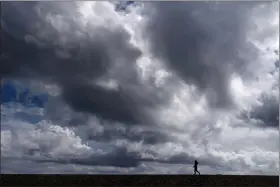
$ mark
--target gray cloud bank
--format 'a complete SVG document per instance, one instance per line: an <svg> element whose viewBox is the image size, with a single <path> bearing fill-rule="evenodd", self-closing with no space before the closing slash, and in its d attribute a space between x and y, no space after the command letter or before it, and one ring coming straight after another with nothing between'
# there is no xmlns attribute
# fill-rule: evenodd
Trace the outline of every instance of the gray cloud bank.
<svg viewBox="0 0 280 187"><path fill-rule="evenodd" d="M121 27L111 30L107 28L98 28L94 30L94 36L81 38L61 44L51 41L54 39L60 37L61 33L53 28L50 22L38 15L39 9L45 17L49 11L56 15L53 4L45 3L41 4L33 3L4 3L2 18L3 29L2 34L3 53L1 58L1 75L5 77L17 77L28 76L53 81L62 87L64 100L77 111L89 112L97 115L105 119L121 122L128 124L150 123L144 109L153 107L165 101L150 94L140 96L146 92L137 77L135 64L141 53L140 49L129 43L130 35ZM236 3L180 3L163 2L149 4L150 15L146 33L150 39L153 54L164 61L176 74L189 84L193 84L198 88L200 93L208 95L208 102L214 107L226 109L234 104L229 86L229 80L234 72L246 78L249 73L247 69L257 54L256 50L246 39L246 29L248 13L257 3L252 2ZM109 90L97 84L97 80L108 75L113 66L124 68L130 82L119 82L120 89ZM51 39L43 39L37 35L44 30L49 33L42 37L51 37ZM75 21L67 20L72 28L71 32L75 32ZM73 8L73 15L78 16L71 4L67 3L68 8ZM44 25L44 27L36 28L33 23ZM24 19L24 23L17 20L18 16ZM12 34L11 31L17 30L17 34ZM132 91L133 85L137 91Z"/></svg>
<svg viewBox="0 0 280 187"><path fill-rule="evenodd" d="M49 4L25 3L4 3L2 19L4 27L2 33L4 50L1 61L1 75L5 77L22 77L30 76L38 79L49 80L54 82L62 87L64 100L77 111L89 112L97 115L104 119L122 122L128 124L136 124L145 122L144 108L153 106L156 101L132 94L127 85L121 83L121 90L109 90L96 84L96 81L106 75L112 66L118 66L126 69L130 74L136 73L135 67L135 62L140 55L141 51L129 43L130 35L122 28L116 28L116 30L110 30L106 28L98 28L94 30L94 36L81 38L77 41L73 41L62 45L52 41L54 39L60 37L61 33L53 28L51 24L36 14L36 10L47 8ZM131 84L136 84L141 91L141 86L136 77L129 77ZM45 37L51 37L46 39L38 36L42 30L40 29L46 29L49 33ZM9 32L11 30L18 30L21 25L21 32L14 35ZM45 28L34 28L33 23L43 24ZM70 26L75 27L74 21L70 19ZM22 17L24 24L17 20L18 17ZM73 32L76 30L72 30L68 32Z"/></svg>
<svg viewBox="0 0 280 187"><path fill-rule="evenodd" d="M186 83L195 85L199 89L202 94L206 93L209 101L213 107L226 108L234 104L229 86L229 80L233 73L237 73L244 77L248 75L247 69L257 54L256 50L246 39L246 27L249 20L248 15L249 11L258 3L254 2L231 3L223 2L218 4L206 2L194 2L187 4L183 2L174 3L170 2L163 2L159 3L153 3L152 18L147 28L147 34L149 35L153 52L157 57L162 59L172 69L174 73L181 77Z"/></svg>

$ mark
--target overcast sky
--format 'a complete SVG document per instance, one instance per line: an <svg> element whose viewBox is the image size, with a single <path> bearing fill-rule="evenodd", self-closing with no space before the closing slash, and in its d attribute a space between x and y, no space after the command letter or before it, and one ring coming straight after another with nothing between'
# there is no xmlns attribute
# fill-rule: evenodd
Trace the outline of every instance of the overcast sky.
<svg viewBox="0 0 280 187"><path fill-rule="evenodd" d="M192 164L196 158L199 163L199 169L202 174L252 174L277 175L279 171L279 48L279 2L187 2L121 3L99 2L2 2L1 33L2 51L0 68L3 90L1 108L1 173L168 173L193 174Z"/></svg>

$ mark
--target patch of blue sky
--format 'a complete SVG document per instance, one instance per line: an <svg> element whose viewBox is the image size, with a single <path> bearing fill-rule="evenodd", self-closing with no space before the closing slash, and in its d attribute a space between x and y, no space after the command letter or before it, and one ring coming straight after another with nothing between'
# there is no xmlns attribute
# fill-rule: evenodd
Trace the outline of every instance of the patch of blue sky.
<svg viewBox="0 0 280 187"><path fill-rule="evenodd" d="M48 100L48 95L46 94L38 94L31 92L29 88L24 88L23 90L19 91L16 86L12 81L7 80L3 81L2 80L1 97L1 103L2 107L12 108L17 109L19 105L20 105L26 109L27 110L21 110L7 114L1 113L1 120L6 120L9 118L18 119L34 124L36 124L41 121L43 116L39 114L29 113L28 114L28 109L39 109L37 110L43 109L45 105Z"/></svg>
<svg viewBox="0 0 280 187"><path fill-rule="evenodd" d="M12 103L10 102L22 104L25 107L36 107L43 108L46 103L48 100L48 95L46 94L39 94L33 93L29 90L31 89L25 88L23 91L19 92L18 91L16 87L11 81L7 80L8 81L3 81L1 92L1 104Z"/></svg>

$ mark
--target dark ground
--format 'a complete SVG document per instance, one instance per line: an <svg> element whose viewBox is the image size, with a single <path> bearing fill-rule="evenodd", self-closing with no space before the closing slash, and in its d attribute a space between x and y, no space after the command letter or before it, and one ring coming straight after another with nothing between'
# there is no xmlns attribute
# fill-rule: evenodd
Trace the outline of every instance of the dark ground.
<svg viewBox="0 0 280 187"><path fill-rule="evenodd" d="M136 186L201 186L205 187L216 186L222 187L223 186L235 186L239 187L246 186L252 186L279 187L279 176L262 176L220 175L202 175L198 176L190 175L46 175L38 175L20 174L22 175L14 174L1 174L1 186L69 186Z"/></svg>

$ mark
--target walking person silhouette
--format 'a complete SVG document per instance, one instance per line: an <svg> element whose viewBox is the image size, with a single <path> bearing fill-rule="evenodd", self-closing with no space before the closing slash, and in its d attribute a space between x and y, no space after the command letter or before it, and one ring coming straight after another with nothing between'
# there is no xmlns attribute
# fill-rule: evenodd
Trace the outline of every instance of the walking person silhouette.
<svg viewBox="0 0 280 187"><path fill-rule="evenodd" d="M197 172L200 176L200 173L197 168L198 166L198 161L196 159L193 167L194 167L194 174L195 176Z"/></svg>

